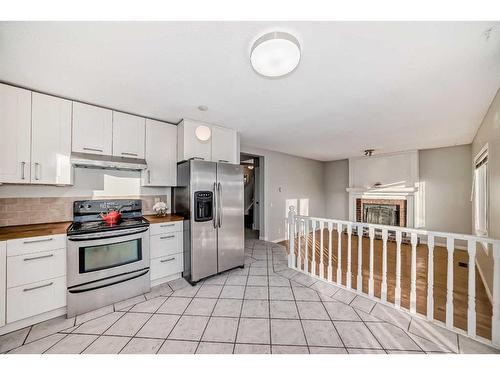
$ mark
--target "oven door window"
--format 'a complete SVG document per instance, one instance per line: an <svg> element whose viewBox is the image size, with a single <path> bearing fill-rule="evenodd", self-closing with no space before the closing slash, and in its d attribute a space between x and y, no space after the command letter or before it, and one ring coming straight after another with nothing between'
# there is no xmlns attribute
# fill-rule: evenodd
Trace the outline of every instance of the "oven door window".
<svg viewBox="0 0 500 375"><path fill-rule="evenodd" d="M132 240L116 243L93 246L79 247L79 273L85 273L112 268L142 260L142 239L136 239Z"/></svg>

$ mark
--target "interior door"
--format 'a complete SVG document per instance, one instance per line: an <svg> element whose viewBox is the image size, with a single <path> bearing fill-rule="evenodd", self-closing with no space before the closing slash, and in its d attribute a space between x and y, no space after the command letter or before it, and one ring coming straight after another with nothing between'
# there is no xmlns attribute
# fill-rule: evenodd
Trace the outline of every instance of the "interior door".
<svg viewBox="0 0 500 375"><path fill-rule="evenodd" d="M244 264L244 188L243 171L242 166L233 164L223 163L217 163L217 199L218 207L217 211L218 215L218 273Z"/></svg>
<svg viewBox="0 0 500 375"><path fill-rule="evenodd" d="M261 170L260 172L260 167L255 167L254 170L254 199L253 222L253 227L252 229L256 230L260 230L260 201L261 203L260 191L261 181L260 177Z"/></svg>
<svg viewBox="0 0 500 375"><path fill-rule="evenodd" d="M30 183L30 153L31 131L31 93L30 91L7 85L0 84L0 183Z"/></svg>
<svg viewBox="0 0 500 375"><path fill-rule="evenodd" d="M71 148L71 121L72 103L71 101L47 95L37 93L33 93L32 102L32 161L31 182L37 184L46 184L67 185L72 184L72 167L70 162Z"/></svg>
<svg viewBox="0 0 500 375"><path fill-rule="evenodd" d="M197 192L212 192L215 197L217 167L215 163L205 161L193 160L190 163L190 201L191 212L190 216L191 234L191 281L196 282L205 277L213 275L217 273L217 235L215 214L211 220L197 220L193 211L196 207L195 196ZM213 214L216 211L212 210Z"/></svg>

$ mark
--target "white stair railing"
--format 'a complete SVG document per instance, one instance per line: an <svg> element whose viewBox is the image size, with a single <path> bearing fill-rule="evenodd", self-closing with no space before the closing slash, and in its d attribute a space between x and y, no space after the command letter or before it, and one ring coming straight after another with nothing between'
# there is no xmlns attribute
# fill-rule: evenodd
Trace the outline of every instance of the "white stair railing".
<svg viewBox="0 0 500 375"><path fill-rule="evenodd" d="M409 313L436 322L434 312L435 303L434 296L434 252L437 245L436 238L445 240L444 248L447 252L446 281L446 312L444 324L448 329L464 333L470 337L477 338L476 327L476 249L478 245L492 253L493 266L491 340L487 342L500 349L500 240L469 235L372 224L296 215L294 207L290 207L287 219L289 254L288 261L289 267L335 284L381 302L401 309L401 294L402 242L410 244L410 270ZM468 253L467 306L467 328L466 333L454 326L454 285L453 266L456 246L459 241L468 244L464 249ZM427 252L427 282L426 315L417 313L417 247L426 244ZM388 302L388 241L395 242L396 255L394 302ZM380 289L380 298L375 296L375 279L374 275L375 241L382 241L382 253L377 255L382 257L382 265ZM368 289L366 295L363 290L363 239L367 235L369 240ZM352 254L353 236L357 236L357 270L352 269ZM342 241L347 240L346 257L346 269L342 269ZM356 285L351 285L352 272L356 272ZM335 232L337 236L337 247L333 247ZM316 250L319 245L318 255L320 259L316 260ZM324 266L327 261L327 271L325 275ZM342 280L344 272L346 277L344 284ZM324 233L328 240L324 242ZM319 263L319 272L316 271Z"/></svg>

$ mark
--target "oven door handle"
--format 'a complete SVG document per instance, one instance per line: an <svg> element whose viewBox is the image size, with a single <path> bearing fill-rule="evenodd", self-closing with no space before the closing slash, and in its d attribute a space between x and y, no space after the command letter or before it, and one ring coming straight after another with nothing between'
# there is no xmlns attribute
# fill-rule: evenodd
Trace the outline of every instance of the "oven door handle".
<svg viewBox="0 0 500 375"><path fill-rule="evenodd" d="M81 235L68 236L67 239L70 241L86 241L97 240L114 238L132 235L145 232L149 230L149 227L145 227L138 230L131 230L126 232L126 233L121 232L123 233L113 235L97 237ZM113 232L108 232L111 233Z"/></svg>
<svg viewBox="0 0 500 375"><path fill-rule="evenodd" d="M87 292L102 288L107 287L121 283L143 276L149 273L149 268L128 273L119 275L102 280L98 280L94 282L88 283L78 286L68 288L68 292L74 294Z"/></svg>

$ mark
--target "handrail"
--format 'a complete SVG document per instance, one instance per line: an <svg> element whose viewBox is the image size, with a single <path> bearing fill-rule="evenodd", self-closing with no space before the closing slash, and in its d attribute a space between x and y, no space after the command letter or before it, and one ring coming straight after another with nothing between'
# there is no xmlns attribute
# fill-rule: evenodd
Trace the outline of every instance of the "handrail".
<svg viewBox="0 0 500 375"><path fill-rule="evenodd" d="M467 307L467 335L477 340L476 329L476 250L478 243L491 252L493 265L493 281L491 287L492 310L491 331L491 345L500 348L500 239L457 233L358 222L301 215L297 215L294 207L291 205L286 220L286 230L289 247L288 264L290 268L330 282L364 296L401 309L401 276L402 272L401 255L403 242L409 244L410 268L409 313L417 316L417 293L421 292L417 287L417 247L424 245L427 249L427 279L426 299L427 313L424 317L434 322L434 247L443 246L447 253L446 270L446 311L445 324L447 329L463 332L454 326L454 256L456 241L465 241L467 246L456 246L468 253ZM387 301L388 289L387 271L388 265L388 245L390 232L394 232L395 236L390 238L396 242L396 286L394 290L394 302ZM382 263L380 290L380 298L374 295L374 260L376 251L381 251ZM369 267L365 266L365 273L363 271L363 237L369 237ZM363 293L363 275L366 278L366 267L369 272L368 293ZM352 269L351 256L357 253L357 270ZM343 251L347 256L346 269L342 266ZM382 241L382 249L375 248L375 239ZM438 243L435 238L446 238L446 243ZM316 248L320 246L318 255L320 259L316 260ZM343 248L342 241L347 241L347 245ZM353 234L359 239L353 242ZM331 238L336 230L336 239ZM342 233L347 233L347 239L343 237ZM343 282L343 271L347 280ZM351 286L352 276L355 282ZM410 235L403 238L403 234ZM332 243L336 245L334 250Z"/></svg>

